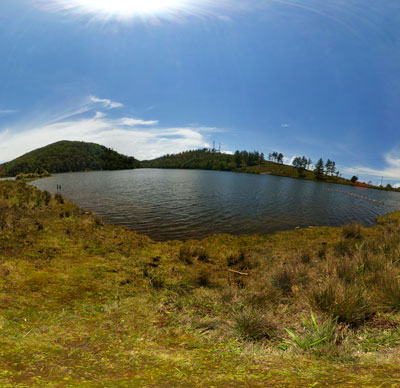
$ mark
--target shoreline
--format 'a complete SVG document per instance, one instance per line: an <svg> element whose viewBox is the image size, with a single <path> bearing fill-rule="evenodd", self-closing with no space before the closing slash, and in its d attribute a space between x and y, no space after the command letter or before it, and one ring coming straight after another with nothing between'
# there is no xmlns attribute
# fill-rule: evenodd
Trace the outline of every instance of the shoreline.
<svg viewBox="0 0 400 388"><path fill-rule="evenodd" d="M155 237L148 234L144 231L139 231L128 225L120 224L104 218L104 222L108 225L113 225L123 227L148 237L157 242L179 241L200 240L216 235L230 235L239 237L244 236L267 236L272 234L297 230L304 230L304 229L325 227L340 228L346 225L348 223L343 223L339 225L318 225L314 224L301 226L295 226L288 228L278 228L272 231L264 233L226 233L222 232L205 234L199 237L195 236L190 236L185 238L175 237L171 238L163 237ZM365 224L359 223L365 227L369 228L372 227L377 226L377 218L393 212L400 211L400 209L396 209L382 215L374 217L373 224ZM109 172L143 170L141 169L134 169L132 170L110 170L88 171L72 172L72 174L79 173L86 173L97 172L99 173L107 171ZM215 172L238 173L234 171L204 170L198 169L187 169L189 172L190 170L197 171L211 171ZM383 205L382 201L360 196L364 199L373 202L378 206ZM42 179L42 177L38 179L33 179L25 182L33 185L36 180ZM97 217L99 217L93 209L85 209L86 211L90 211ZM238 172L241 173L255 175L264 175L245 172ZM50 177L56 178L57 174L53 175L43 177L43 178ZM332 183L330 182L316 181L319 183ZM342 192L344 194L353 195L353 193ZM290 178L292 177L281 176L277 176L283 178ZM61 174L71 174L71 172L66 173L58 173ZM168 170L181 170L179 169L165 169ZM154 168L157 170L164 170L162 169ZM350 185L342 185L346 187ZM366 187L361 189L367 189ZM58 193L62 195L62 192ZM355 193L354 196L358 196Z"/></svg>
<svg viewBox="0 0 400 388"><path fill-rule="evenodd" d="M138 167L133 169L113 170L89 170L75 171L51 173L49 176L60 174L69 173L94 172L109 171L120 171L143 170L149 169L172 170L188 170L211 171L221 172L240 173L256 175L267 175L285 178L289 178L304 181L312 181L318 183L326 183L346 186L357 187L361 189L366 189L382 191L400 192L400 190L392 187L393 188L388 189L384 187L371 186L367 187L355 184L354 184L345 178L326 176L322 179L318 179L313 177L307 176L302 177L285 174L278 174L272 171L257 171L263 166L251 166L244 170L226 170L212 169L190 168L180 168L158 167ZM49 177L44 175L38 178L30 178L24 181L30 181L42 178ZM287 168L296 169L296 167L289 165L281 165ZM12 178L16 179L16 177L5 177L2 179L7 179ZM314 173L310 170L304 170L308 173ZM30 174L21 174L24 175L32 175Z"/></svg>

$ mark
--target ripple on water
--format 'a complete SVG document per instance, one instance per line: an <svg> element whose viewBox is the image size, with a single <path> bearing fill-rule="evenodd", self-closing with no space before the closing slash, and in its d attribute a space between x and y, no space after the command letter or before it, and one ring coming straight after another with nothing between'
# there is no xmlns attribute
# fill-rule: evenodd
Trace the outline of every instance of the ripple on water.
<svg viewBox="0 0 400 388"><path fill-rule="evenodd" d="M57 192L57 184L61 184L63 195L85 209L93 211L107 222L126 226L157 239L178 239L198 238L217 233L249 234L262 233L269 233L280 230L313 225L326 225L337 226L354 221L367 225L373 225L377 216L400 208L400 193L364 189L348 186L344 186L263 175L238 174L223 172L191 170L165 170L149 169L145 170L113 171L60 174L34 182L37 187L53 193ZM386 205L380 205L362 197L372 198L378 201L384 201Z"/></svg>

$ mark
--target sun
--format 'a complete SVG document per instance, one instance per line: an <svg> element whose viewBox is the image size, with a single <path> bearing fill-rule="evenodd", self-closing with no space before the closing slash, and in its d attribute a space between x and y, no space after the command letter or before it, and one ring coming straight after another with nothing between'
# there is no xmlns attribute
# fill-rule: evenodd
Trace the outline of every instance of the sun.
<svg viewBox="0 0 400 388"><path fill-rule="evenodd" d="M90 10L107 13L111 13L125 15L141 14L156 13L165 11L180 7L186 3L182 0L76 0L77 5L79 5Z"/></svg>
<svg viewBox="0 0 400 388"><path fill-rule="evenodd" d="M156 16L164 14L190 13L196 8L194 0L50 0L57 9L80 13L88 13L107 16L114 16L126 18L129 18L137 16Z"/></svg>

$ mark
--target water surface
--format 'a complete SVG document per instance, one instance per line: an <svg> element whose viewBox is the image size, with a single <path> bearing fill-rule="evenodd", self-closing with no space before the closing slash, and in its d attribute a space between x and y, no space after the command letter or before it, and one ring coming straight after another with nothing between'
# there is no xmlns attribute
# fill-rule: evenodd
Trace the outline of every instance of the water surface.
<svg viewBox="0 0 400 388"><path fill-rule="evenodd" d="M134 170L90 172L58 174L32 183L40 189L56 193L57 185L61 185L61 193L68 199L85 209L92 211L107 222L122 225L146 234L157 240L198 238L217 233L248 234L263 234L283 230L319 225L338 226L354 221L367 225L373 225L377 216L400 209L400 193L390 192L271 176L212 171L187 170L138 169ZM373 200L386 202L382 206Z"/></svg>

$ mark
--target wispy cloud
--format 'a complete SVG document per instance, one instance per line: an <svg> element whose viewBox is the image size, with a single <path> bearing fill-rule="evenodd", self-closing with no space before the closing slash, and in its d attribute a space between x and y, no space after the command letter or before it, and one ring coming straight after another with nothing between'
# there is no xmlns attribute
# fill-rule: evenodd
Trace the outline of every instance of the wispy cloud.
<svg viewBox="0 0 400 388"><path fill-rule="evenodd" d="M390 180L400 180L400 150L392 150L384 155L384 159L386 163L385 167L381 169L372 168L360 165L353 167L348 167L341 169L344 173L356 175L360 176L375 177L383 177Z"/></svg>
<svg viewBox="0 0 400 388"><path fill-rule="evenodd" d="M137 126L151 126L156 125L160 122L157 120L153 120L147 121L139 119L129 118L130 117L125 117L118 120L118 124L122 126L126 126L130 127Z"/></svg>
<svg viewBox="0 0 400 388"><path fill-rule="evenodd" d="M282 123L281 126L282 128L286 128L290 127L290 125L286 123Z"/></svg>
<svg viewBox="0 0 400 388"><path fill-rule="evenodd" d="M132 117L110 117L104 112L86 106L60 115L58 121L48 121L27 130L6 129L0 132L0 163L10 160L32 150L60 140L72 140L93 142L108 146L122 153L133 156L141 160L153 158L169 153L180 152L189 149L195 149L205 147L209 147L208 136L219 129L215 128L197 125L193 125L163 128L159 124L158 120L144 120ZM91 96L91 101L96 104L101 103L106 110L117 103L107 99L101 99ZM88 111L92 112L88 118ZM82 111L86 115L79 115Z"/></svg>
<svg viewBox="0 0 400 388"><path fill-rule="evenodd" d="M92 95L93 96L89 96L89 101L96 104L101 104L104 108L108 109L112 109L119 108L123 107L123 104L119 102L115 102L109 99L103 99Z"/></svg>
<svg viewBox="0 0 400 388"><path fill-rule="evenodd" d="M8 109L0 109L0 115L8 115L16 113L16 110Z"/></svg>

